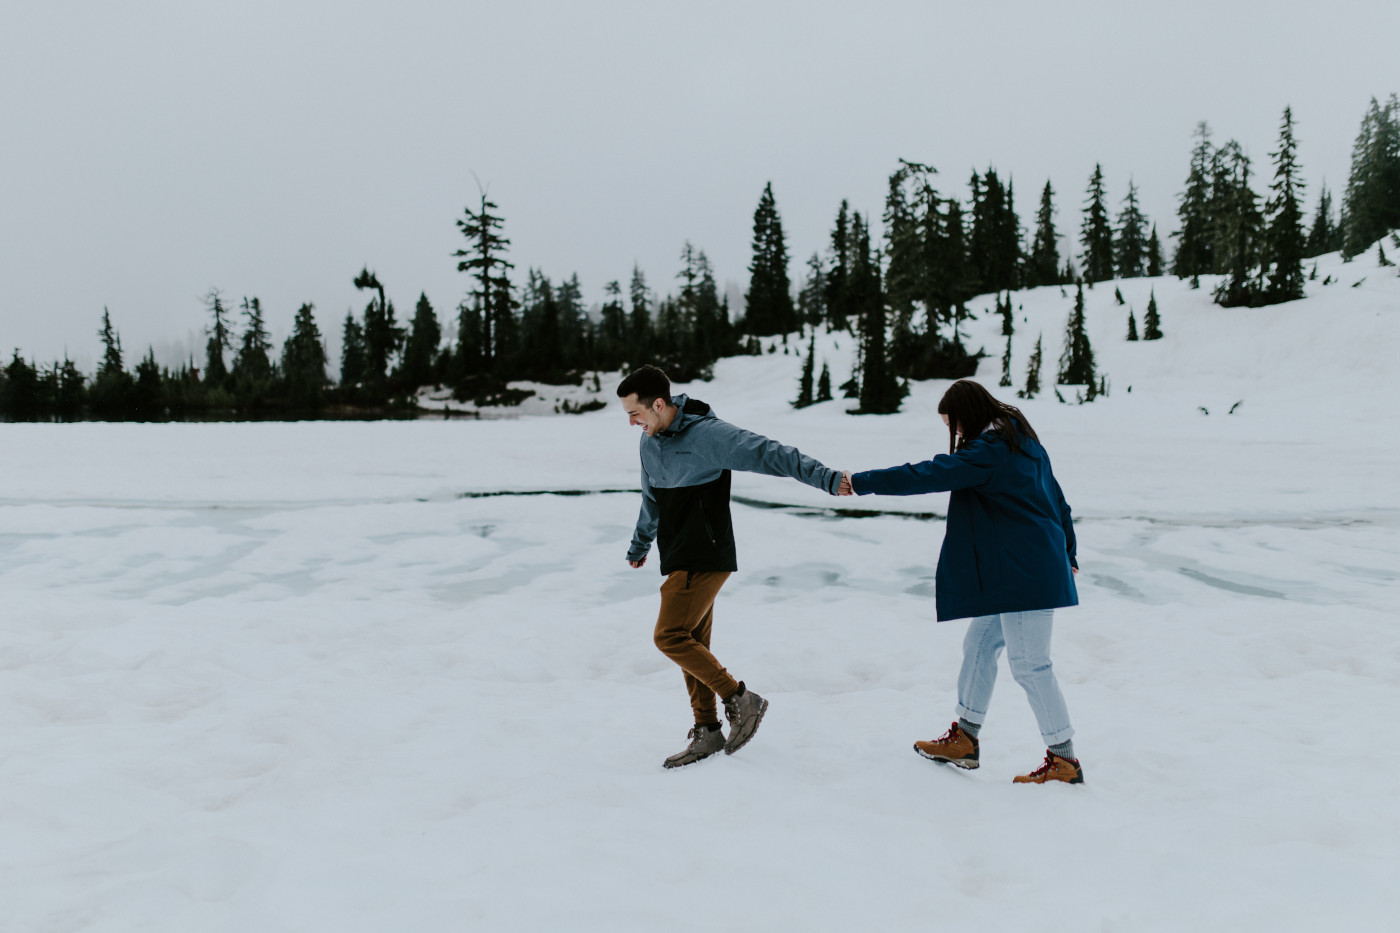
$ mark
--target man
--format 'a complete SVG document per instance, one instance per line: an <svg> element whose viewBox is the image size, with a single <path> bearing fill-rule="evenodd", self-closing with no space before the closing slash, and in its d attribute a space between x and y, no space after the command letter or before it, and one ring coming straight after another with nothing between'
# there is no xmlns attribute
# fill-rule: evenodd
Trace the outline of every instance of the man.
<svg viewBox="0 0 1400 933"><path fill-rule="evenodd" d="M719 420L706 403L682 395L672 398L669 379L661 369L648 364L625 378L616 390L631 424L644 428L640 444L642 504L627 559L633 568L644 566L653 539L658 543L663 584L654 640L659 649L682 668L695 722L686 749L666 759L663 767L674 768L704 759L722 749L730 755L753 738L769 702L733 678L709 650L715 596L738 564L729 504L732 469L790 477L834 495L845 489L843 475L791 448ZM731 729L727 742L717 716L716 695L722 700Z"/></svg>

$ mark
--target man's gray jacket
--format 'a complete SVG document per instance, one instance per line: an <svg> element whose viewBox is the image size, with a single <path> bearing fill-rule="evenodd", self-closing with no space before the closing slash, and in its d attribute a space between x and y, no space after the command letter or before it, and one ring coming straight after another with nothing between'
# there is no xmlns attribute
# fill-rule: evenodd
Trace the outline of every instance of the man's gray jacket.
<svg viewBox="0 0 1400 933"><path fill-rule="evenodd" d="M646 556L654 540L659 546L663 575L680 570L697 572L738 570L729 502L731 469L787 477L836 495L842 474L789 447L718 419L706 403L679 395L671 400L680 409L668 428L654 436L644 434L640 442L642 505L627 559L636 562Z"/></svg>

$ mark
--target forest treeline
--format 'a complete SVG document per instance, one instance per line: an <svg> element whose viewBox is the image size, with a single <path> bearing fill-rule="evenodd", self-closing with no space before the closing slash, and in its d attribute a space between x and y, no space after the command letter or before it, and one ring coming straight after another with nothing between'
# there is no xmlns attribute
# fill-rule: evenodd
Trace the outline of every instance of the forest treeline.
<svg viewBox="0 0 1400 933"><path fill-rule="evenodd" d="M1084 386L1088 400L1102 389L1083 328L1083 287L1112 279L1171 273L1198 286L1202 275L1219 276L1213 298L1223 306L1262 306L1303 297L1305 260L1337 249L1349 260L1400 226L1400 102L1393 93L1384 105L1372 99L1353 147L1351 170L1340 206L1324 185L1307 223L1293 114L1285 109L1262 198L1256 169L1238 141L1216 144L1206 123L1198 124L1168 252L1132 181L1117 202L1106 192L1101 165L1090 173L1073 238L1056 228L1056 194L1048 181L1039 190L1033 225L1025 228L1016 207L1014 183L991 166L971 174L966 198L940 193L934 167L902 160L890 175L878 239L872 233L872 218L843 201L836 210L825 251L809 256L796 283L789 278L792 259L771 182L762 191L753 218L752 257L743 311L734 314L704 251L687 242L681 248L673 285L660 295L635 265L627 282L606 282L601 302L589 307L576 274L556 281L535 267L517 275L501 210L484 192L456 221L463 240L454 258L469 284L454 314L455 338L445 342L441 317L424 293L404 320L375 273L366 267L352 278L367 304L340 322L342 354L330 361L312 304L301 305L285 343L274 347L259 298L245 296L235 305L216 288L203 297L207 342L203 356L172 369L158 364L151 348L132 365L108 310L100 319L101 362L90 376L67 359L44 365L15 353L0 369L0 415L10 418L322 417L348 411L410 410L423 386L450 387L456 399L507 405L529 393L508 386L517 380L578 384L588 373L619 372L653 361L679 381L708 378L716 359L761 350L759 338L802 332L810 350L794 405L831 398L833 377L860 414L897 411L909 380L960 377L974 372L981 354L965 347L962 331L972 296L995 293L1007 340L1001 385L1010 386L1011 291L1047 285L1076 286L1076 306L1069 316L1058 382ZM857 363L850 373L815 375L814 341L804 332L820 327L849 331L858 342ZM1036 347L1021 395L1039 392L1040 346ZM1142 339L1162 336L1154 298ZM1079 250L1062 256L1061 243L1074 239ZM1131 319L1127 339L1138 339L1136 320Z"/></svg>

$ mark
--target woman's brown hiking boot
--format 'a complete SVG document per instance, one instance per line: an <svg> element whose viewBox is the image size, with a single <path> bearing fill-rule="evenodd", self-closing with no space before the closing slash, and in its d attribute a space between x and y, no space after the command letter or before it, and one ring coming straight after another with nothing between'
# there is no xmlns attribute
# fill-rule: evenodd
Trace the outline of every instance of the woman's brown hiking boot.
<svg viewBox="0 0 1400 933"><path fill-rule="evenodd" d="M939 762L951 764L964 769L976 769L979 765L979 745L978 740L964 732L955 721L946 734L934 741L919 741L914 744L914 750L923 757Z"/></svg>
<svg viewBox="0 0 1400 933"><path fill-rule="evenodd" d="M1036 783L1041 784L1053 781L1059 781L1071 784L1084 784L1083 772L1078 760L1063 758L1047 750L1046 757L1041 767L1028 774L1016 776L1013 783Z"/></svg>

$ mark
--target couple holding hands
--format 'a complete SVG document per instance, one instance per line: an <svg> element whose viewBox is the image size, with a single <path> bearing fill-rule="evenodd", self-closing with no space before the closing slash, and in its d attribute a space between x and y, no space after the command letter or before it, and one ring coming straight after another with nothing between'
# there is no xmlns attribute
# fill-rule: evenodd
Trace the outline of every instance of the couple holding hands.
<svg viewBox="0 0 1400 933"><path fill-rule="evenodd" d="M719 420L704 401L671 395L667 375L650 364L624 378L616 391L631 424L641 427L642 504L627 559L634 569L644 565L653 540L658 546L663 581L655 645L682 669L695 721L687 747L664 761L665 768L685 766L722 751L732 754L753 738L769 702L732 677L709 650L715 597L737 564L729 501L731 471L739 470L792 478L835 495L951 493L936 580L937 620L970 618L958 686L957 719L940 739L915 742L914 749L925 758L967 769L979 767L979 734L994 689L999 654L1005 649L1014 679L1025 689L1048 751L1041 767L1015 778L1015 783L1083 782L1083 771L1074 752L1067 708L1049 658L1054 609L1077 604L1075 541L1070 509L1052 472L1048 455L1024 415L968 379L953 383L937 407L949 430L950 452L922 462L852 474L833 470L792 448ZM717 714L716 696L723 702L730 729L726 739Z"/></svg>

